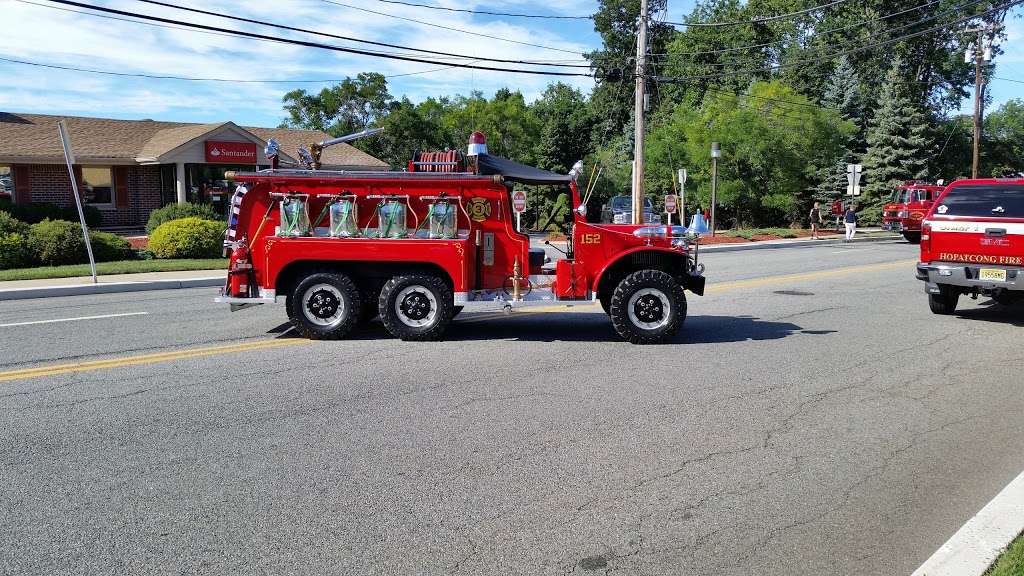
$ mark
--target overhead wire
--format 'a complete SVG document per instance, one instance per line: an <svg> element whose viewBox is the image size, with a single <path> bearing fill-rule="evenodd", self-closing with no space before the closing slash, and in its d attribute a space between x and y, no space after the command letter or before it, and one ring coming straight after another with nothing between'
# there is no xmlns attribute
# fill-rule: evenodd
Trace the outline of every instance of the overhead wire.
<svg viewBox="0 0 1024 576"><path fill-rule="evenodd" d="M242 37L274 41L301 46L387 59L439 65L449 65L454 68L461 68L535 75L574 77L591 77L591 74L564 72L545 70L526 70L519 68L496 67L462 63L450 63L405 55L390 54L349 47L345 47L302 40L278 37L243 31L160 17L99 6L68 0L48 0L52 2L147 20L179 25L197 29L223 32Z"/></svg>
<svg viewBox="0 0 1024 576"><path fill-rule="evenodd" d="M566 53L577 55L583 55L582 52L527 42L505 38L439 24L396 15L339 2L335 0L320 0L326 3L364 12L419 24L423 25L495 40Z"/></svg>
<svg viewBox="0 0 1024 576"><path fill-rule="evenodd" d="M931 0L923 4L881 16L861 21L844 26L818 31L814 31L815 36L825 35L848 30L867 24L892 18L914 11L930 7L941 2L941 0ZM758 44L703 51L689 52L657 53L649 55L655 57L678 56L693 56L711 54L716 54L762 48L779 44L783 44L791 41L789 38L775 41Z"/></svg>
<svg viewBox="0 0 1024 576"><path fill-rule="evenodd" d="M918 25L954 14L955 14L968 7L987 2L989 0L970 0L940 13L935 13L912 22L885 30L890 33L908 29ZM753 63L757 61L753 59L745 59L719 62L696 63L702 66L732 66Z"/></svg>
<svg viewBox="0 0 1024 576"><path fill-rule="evenodd" d="M431 5L409 2L398 0L377 0L386 3L437 10L493 16L513 17L537 19L567 19L592 20L594 16L588 15L582 15L578 16L570 15L545 15L520 13L498 12L460 8L453 8L442 6Z"/></svg>
<svg viewBox="0 0 1024 576"><path fill-rule="evenodd" d="M868 44L827 54L820 57L805 59L734 71L685 76L655 77L656 82L681 82L711 79L773 71L780 69L829 61L840 56L862 52L894 44L909 39L932 33L977 18L996 12L1010 8L1024 2L1024 0L1011 0L1011 1L977 14L965 16L948 23L916 32L903 35L883 41Z"/></svg>
<svg viewBox="0 0 1024 576"><path fill-rule="evenodd" d="M215 12L174 4L157 0L136 0L139 2L231 20L307 34L396 49L467 59L505 63L540 65L556 67L589 68L589 65L582 65L510 59L503 59L469 56L461 54L412 47L363 39L303 28Z"/></svg>

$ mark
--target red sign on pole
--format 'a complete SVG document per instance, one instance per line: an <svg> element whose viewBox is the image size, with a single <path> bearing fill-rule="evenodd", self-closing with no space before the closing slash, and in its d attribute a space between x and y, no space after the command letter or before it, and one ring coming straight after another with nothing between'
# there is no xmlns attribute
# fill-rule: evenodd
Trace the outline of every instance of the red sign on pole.
<svg viewBox="0 0 1024 576"><path fill-rule="evenodd" d="M207 163L246 164L257 164L256 144L249 142L205 141L205 158Z"/></svg>
<svg viewBox="0 0 1024 576"><path fill-rule="evenodd" d="M525 192L521 191L515 191L512 196L512 205L513 209L517 214L525 212L527 205L527 198Z"/></svg>
<svg viewBox="0 0 1024 576"><path fill-rule="evenodd" d="M677 209L676 196L674 195L666 195L664 198L664 208L666 213L671 214L675 213Z"/></svg>

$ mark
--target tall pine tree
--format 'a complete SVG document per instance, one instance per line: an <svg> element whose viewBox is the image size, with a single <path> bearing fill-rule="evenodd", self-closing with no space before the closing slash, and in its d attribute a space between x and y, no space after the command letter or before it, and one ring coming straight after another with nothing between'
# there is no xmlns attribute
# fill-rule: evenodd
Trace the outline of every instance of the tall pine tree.
<svg viewBox="0 0 1024 576"><path fill-rule="evenodd" d="M822 106L838 110L843 118L855 124L857 129L850 137L844 148L842 156L836 159L835 163L820 170L817 178L819 183L814 190L814 199L822 201L830 201L838 195L843 194L847 186L846 171L847 164L855 163L865 150L863 100L860 89L860 80L856 71L846 56L842 56L837 62L836 67L829 79L821 102Z"/></svg>
<svg viewBox="0 0 1024 576"><path fill-rule="evenodd" d="M904 77L901 59L897 58L888 72L879 97L879 107L867 130L867 152L863 160L865 185L863 202L875 206L888 196L896 185L906 180L923 178L927 176L927 169L929 142L927 136L927 117L921 108L909 97L900 81Z"/></svg>

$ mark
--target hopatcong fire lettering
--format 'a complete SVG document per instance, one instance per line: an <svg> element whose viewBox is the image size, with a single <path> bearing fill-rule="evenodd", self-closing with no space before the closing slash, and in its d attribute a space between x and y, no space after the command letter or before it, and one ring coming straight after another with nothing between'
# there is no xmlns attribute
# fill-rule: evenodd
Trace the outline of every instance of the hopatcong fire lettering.
<svg viewBox="0 0 1024 576"><path fill-rule="evenodd" d="M1024 258L1015 256L1000 256L977 254L968 254L946 253L944 252L939 254L939 260L943 261L986 264L1016 265L1020 265L1024 264Z"/></svg>

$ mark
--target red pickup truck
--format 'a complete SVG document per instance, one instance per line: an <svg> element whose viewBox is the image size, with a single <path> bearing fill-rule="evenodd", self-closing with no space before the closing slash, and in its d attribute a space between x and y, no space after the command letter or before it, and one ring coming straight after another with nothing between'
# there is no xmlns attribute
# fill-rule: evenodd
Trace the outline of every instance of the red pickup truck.
<svg viewBox="0 0 1024 576"><path fill-rule="evenodd" d="M960 294L968 294L975 298L980 294L991 297L1001 304L1009 304L1024 299L1024 179L983 179L961 180L951 183L936 200L923 222L920 249L920 262L917 266L917 277L925 282L931 311L937 314L954 314Z"/></svg>

